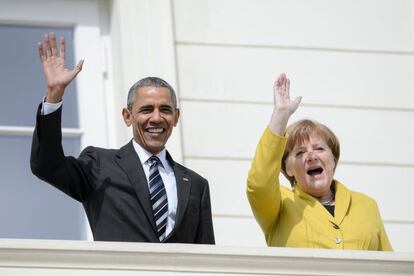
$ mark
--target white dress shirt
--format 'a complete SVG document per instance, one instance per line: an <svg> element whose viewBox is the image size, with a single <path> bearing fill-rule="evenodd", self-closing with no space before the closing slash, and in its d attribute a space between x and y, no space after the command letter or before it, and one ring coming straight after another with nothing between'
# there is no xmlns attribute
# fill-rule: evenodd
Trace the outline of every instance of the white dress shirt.
<svg viewBox="0 0 414 276"><path fill-rule="evenodd" d="M55 111L60 108L61 104L62 106L63 101L61 101L57 103L51 103L45 102L45 97L42 103L41 114L42 115L47 115Z"/></svg>

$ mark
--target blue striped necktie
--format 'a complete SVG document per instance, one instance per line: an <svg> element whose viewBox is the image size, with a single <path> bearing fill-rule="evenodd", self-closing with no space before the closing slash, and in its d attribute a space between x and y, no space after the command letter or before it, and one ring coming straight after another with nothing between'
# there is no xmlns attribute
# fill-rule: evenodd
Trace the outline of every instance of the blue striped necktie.
<svg viewBox="0 0 414 276"><path fill-rule="evenodd" d="M159 173L158 166L161 163L158 157L152 155L148 160L150 166L149 175L149 186L151 202L152 207L157 228L157 235L160 241L164 240L166 236L166 229L168 213L168 203L167 196L164 184L161 177Z"/></svg>

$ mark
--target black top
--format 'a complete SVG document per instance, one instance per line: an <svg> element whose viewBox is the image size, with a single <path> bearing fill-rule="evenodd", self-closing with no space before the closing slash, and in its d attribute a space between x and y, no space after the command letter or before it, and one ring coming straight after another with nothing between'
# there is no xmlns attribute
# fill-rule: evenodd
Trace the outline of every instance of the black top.
<svg viewBox="0 0 414 276"><path fill-rule="evenodd" d="M335 205L323 205L329 212L334 218L334 215Z"/></svg>

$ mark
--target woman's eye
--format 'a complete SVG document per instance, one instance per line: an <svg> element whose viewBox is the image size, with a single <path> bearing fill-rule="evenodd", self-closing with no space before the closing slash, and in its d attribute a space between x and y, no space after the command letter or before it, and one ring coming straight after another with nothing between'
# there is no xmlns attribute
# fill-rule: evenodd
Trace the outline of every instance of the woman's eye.
<svg viewBox="0 0 414 276"><path fill-rule="evenodd" d="M297 152L296 152L295 156L297 157L301 156L304 152L303 151L299 151Z"/></svg>

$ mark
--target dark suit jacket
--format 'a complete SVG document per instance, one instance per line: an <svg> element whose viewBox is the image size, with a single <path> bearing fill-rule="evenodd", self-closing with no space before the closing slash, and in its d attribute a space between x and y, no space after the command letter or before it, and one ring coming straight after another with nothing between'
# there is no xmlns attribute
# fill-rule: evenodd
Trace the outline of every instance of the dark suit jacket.
<svg viewBox="0 0 414 276"><path fill-rule="evenodd" d="M39 105L35 131L33 137L31 155L31 168L33 173L41 179L49 183L83 204L94 236L94 240L103 241L159 242L156 233L156 227L150 201L147 181L139 158L134 149L132 141L118 150L89 147L85 148L78 158L64 155L61 143L61 108L50 114L41 117ZM167 152L167 157L174 171L177 185L177 195L178 199L175 226L164 242L214 244L214 239L208 181L196 173L172 160L171 156Z"/></svg>

